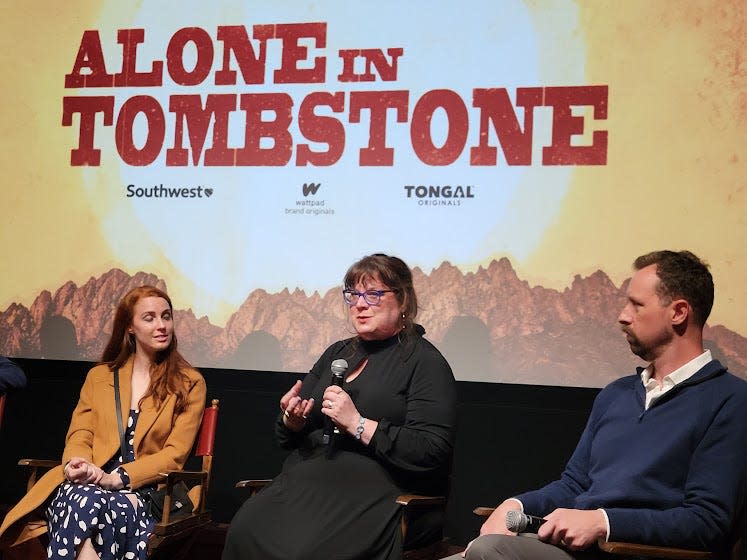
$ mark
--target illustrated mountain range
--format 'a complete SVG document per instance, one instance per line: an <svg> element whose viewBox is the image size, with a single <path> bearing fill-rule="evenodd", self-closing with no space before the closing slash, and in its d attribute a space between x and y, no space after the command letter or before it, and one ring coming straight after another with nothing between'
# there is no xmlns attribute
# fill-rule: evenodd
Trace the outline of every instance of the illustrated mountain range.
<svg viewBox="0 0 747 560"><path fill-rule="evenodd" d="M420 306L417 322L425 326L427 336L447 357L458 380L591 387L600 387L619 376L631 373L640 362L631 352L616 319L625 300L626 281L619 288L600 270L587 277L576 276L571 285L562 291L531 285L518 277L509 260L504 257L468 274L445 262L428 274L415 267L413 275ZM330 342L353 335L338 286L322 294L287 289L272 294L260 289L252 291L223 327L212 325L207 317L197 318L190 309L180 309L176 301L175 318L180 351L195 366L258 371L307 372ZM133 277L117 268L78 286L68 281L55 292L41 291L29 309L15 302L0 314L0 353L8 356L97 361L109 337L115 305L130 288L149 283L168 291L164 282L154 275L138 271ZM747 338L719 325L705 327L706 347L734 373L747 379Z"/></svg>

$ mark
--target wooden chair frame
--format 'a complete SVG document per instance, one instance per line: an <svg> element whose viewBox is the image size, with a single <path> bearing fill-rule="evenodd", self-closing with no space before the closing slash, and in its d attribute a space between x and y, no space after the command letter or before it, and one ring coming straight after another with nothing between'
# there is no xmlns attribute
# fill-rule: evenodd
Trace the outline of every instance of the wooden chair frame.
<svg viewBox="0 0 747 560"><path fill-rule="evenodd" d="M159 473L167 489L164 501L164 514L162 520L156 524L147 544L149 558L176 558L178 553L174 551L174 545L178 544L185 548L187 538L196 534L196 529L207 525L211 518L210 513L206 506L207 494L210 483L219 401L215 398L205 410L193 456L202 457L202 469L198 471L172 471ZM191 514L171 520L169 513L174 485L182 481L188 484L200 485L198 506ZM61 461L32 459L25 458L18 461L18 465L28 467L30 471L27 487L27 491L31 489L44 471L59 465Z"/></svg>
<svg viewBox="0 0 747 560"><path fill-rule="evenodd" d="M164 549L163 556L167 558L173 558L174 554L169 547L170 543L179 542L190 536L195 537L197 529L206 525L210 522L211 516L206 504L212 469L215 435L217 429L218 399L213 399L210 406L205 410L194 452L195 456L202 458L202 467L200 471L172 471L165 473L160 473L166 486L166 495L164 499L164 512L162 520L156 524L153 531L148 540L148 558L157 558ZM199 485L200 490L198 506L190 515L170 520L170 510L174 485L180 482L186 482L188 486Z"/></svg>
<svg viewBox="0 0 747 560"><path fill-rule="evenodd" d="M4 415L5 408L7 395L5 394L0 394L0 428L2 428L3 419Z"/></svg>

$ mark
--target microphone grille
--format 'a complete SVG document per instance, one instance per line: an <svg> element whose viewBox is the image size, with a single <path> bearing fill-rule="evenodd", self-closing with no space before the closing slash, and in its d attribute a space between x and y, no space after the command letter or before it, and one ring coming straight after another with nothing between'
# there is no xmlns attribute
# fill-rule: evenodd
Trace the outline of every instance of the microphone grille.
<svg viewBox="0 0 747 560"><path fill-rule="evenodd" d="M337 359L332 362L331 366L331 370L334 375L342 375L346 372L348 368L348 364L346 360L342 359Z"/></svg>
<svg viewBox="0 0 747 560"><path fill-rule="evenodd" d="M527 519L525 515L520 511L516 510L509 510L506 515L506 526L508 530L517 533L523 532L527 526Z"/></svg>

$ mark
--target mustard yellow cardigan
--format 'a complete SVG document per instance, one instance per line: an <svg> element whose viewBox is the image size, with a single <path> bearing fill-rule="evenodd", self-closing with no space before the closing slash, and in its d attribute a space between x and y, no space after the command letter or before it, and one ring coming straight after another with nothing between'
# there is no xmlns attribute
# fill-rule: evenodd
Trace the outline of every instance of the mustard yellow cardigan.
<svg viewBox="0 0 747 560"><path fill-rule="evenodd" d="M0 545L5 549L46 533L46 522L34 513L51 495L64 480L63 467L72 457L82 457L100 467L107 463L120 449L118 426L115 414L113 374L106 365L98 365L89 371L80 393L80 398L71 418L61 465L48 471L6 516L0 528ZM174 412L175 396L171 395L156 409L152 397L146 398L142 403L134 437L135 460L123 465L129 476L132 490L157 482L160 478L158 473L183 468L198 431L205 405L206 386L201 374L192 368L182 371L188 378L188 401L186 410L176 416ZM129 414L133 358L120 369L120 392L123 405L122 417L125 427Z"/></svg>

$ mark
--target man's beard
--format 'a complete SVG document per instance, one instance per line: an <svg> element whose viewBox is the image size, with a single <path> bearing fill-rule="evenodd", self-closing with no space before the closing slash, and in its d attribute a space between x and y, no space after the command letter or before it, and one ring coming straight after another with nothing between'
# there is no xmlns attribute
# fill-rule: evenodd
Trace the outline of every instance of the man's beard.
<svg viewBox="0 0 747 560"><path fill-rule="evenodd" d="M639 357L643 360L649 362L654 361L664 347L665 348L671 341L672 337L671 333L663 329L659 332L657 338L649 337L649 342L645 343L640 340L636 335L626 328L622 329L626 336L632 353Z"/></svg>
<svg viewBox="0 0 747 560"><path fill-rule="evenodd" d="M653 353L653 349L648 346L643 344L635 335L628 330L623 329L624 334L625 333L632 353L645 361L652 361L654 357Z"/></svg>

